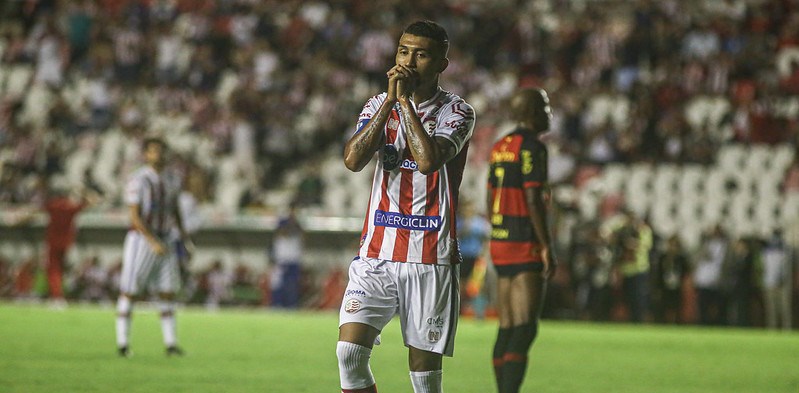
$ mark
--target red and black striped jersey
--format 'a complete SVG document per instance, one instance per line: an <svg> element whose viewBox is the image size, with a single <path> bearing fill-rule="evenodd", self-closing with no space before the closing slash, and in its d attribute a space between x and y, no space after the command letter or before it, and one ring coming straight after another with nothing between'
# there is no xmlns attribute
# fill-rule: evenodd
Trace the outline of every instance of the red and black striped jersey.
<svg viewBox="0 0 799 393"><path fill-rule="evenodd" d="M525 188L542 187L547 185L548 157L546 146L538 140L536 135L517 129L494 144L489 161L488 187L490 194L490 215L492 227L490 247L492 259L495 265L507 265L540 261L539 242L529 215L529 209L525 196Z"/></svg>

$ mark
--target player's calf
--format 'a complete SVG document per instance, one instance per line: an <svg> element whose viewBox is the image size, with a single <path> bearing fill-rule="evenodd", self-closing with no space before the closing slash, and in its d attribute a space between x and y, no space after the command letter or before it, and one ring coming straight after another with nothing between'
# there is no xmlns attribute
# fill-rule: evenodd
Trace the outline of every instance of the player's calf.
<svg viewBox="0 0 799 393"><path fill-rule="evenodd" d="M538 329L538 322L514 326L508 344L508 348L503 357L501 384L500 392L507 393L513 393L518 392L524 377L527 367L529 349L532 345L537 335Z"/></svg>

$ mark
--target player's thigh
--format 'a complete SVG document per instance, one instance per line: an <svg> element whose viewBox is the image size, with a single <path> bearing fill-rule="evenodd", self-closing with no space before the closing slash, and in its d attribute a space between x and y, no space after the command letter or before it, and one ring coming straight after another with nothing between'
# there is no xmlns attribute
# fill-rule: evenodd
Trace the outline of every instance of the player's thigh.
<svg viewBox="0 0 799 393"><path fill-rule="evenodd" d="M386 262L374 259L356 258L351 262L349 270L349 279L340 310L339 317L340 336L346 341L357 343L363 342L372 343L377 334L369 341L369 338L375 331L379 333L397 312L398 303L397 296L397 287L393 277L395 273Z"/></svg>
<svg viewBox="0 0 799 393"><path fill-rule="evenodd" d="M409 354L408 358L409 364L409 370L414 371L433 371L442 369L442 355L438 353L423 350L413 347L409 347Z"/></svg>
<svg viewBox="0 0 799 393"><path fill-rule="evenodd" d="M144 289L148 280L152 273L157 261L158 257L151 248L144 237L135 232L129 232L125 240L123 248L123 264L120 279L120 291L125 294L136 295Z"/></svg>
<svg viewBox="0 0 799 393"><path fill-rule="evenodd" d="M339 326L339 336L338 340L357 344L371 349L373 346L377 337L380 333L380 331L374 327L363 323L353 322L349 322Z"/></svg>
<svg viewBox="0 0 799 393"><path fill-rule="evenodd" d="M158 261L153 270L151 278L154 282L155 288L161 296L163 298L167 297L176 293L180 288L180 276L177 255L173 252L167 252L167 253L158 257Z"/></svg>
<svg viewBox="0 0 799 393"><path fill-rule="evenodd" d="M511 282L512 277L499 276L497 279L497 308L500 328L507 328L513 325L511 302Z"/></svg>
<svg viewBox="0 0 799 393"><path fill-rule="evenodd" d="M512 325L526 324L539 318L543 307L546 290L546 280L541 272L526 271L519 273L512 278L510 285L510 300L512 319Z"/></svg>

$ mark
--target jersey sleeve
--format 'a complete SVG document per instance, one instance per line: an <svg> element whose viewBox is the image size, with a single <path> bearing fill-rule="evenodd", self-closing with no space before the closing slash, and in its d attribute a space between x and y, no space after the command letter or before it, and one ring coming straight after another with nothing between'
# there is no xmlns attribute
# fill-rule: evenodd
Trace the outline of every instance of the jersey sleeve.
<svg viewBox="0 0 799 393"><path fill-rule="evenodd" d="M385 98L385 93L383 94L371 97L365 104L361 112L358 117L356 125L354 134L358 134L366 125L370 120L377 112Z"/></svg>
<svg viewBox="0 0 799 393"><path fill-rule="evenodd" d="M548 169L547 165L548 159L548 153L546 147L541 143L536 141L526 142L521 148L519 156L523 183L524 188L539 187L546 184L548 179Z"/></svg>
<svg viewBox="0 0 799 393"><path fill-rule="evenodd" d="M124 201L126 205L137 205L141 204L144 184L140 176L133 176L127 183L125 187L124 194Z"/></svg>
<svg viewBox="0 0 799 393"><path fill-rule="evenodd" d="M472 135L475 124L475 114L473 108L468 104L460 99L450 104L443 107L437 121L436 128L433 136L443 137L452 142L456 148L456 155L464 147Z"/></svg>

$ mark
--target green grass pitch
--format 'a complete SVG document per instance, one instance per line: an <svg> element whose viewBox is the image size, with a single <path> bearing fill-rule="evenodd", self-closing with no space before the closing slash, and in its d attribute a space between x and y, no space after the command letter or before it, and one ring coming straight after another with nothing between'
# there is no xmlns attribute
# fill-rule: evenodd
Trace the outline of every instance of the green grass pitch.
<svg viewBox="0 0 799 393"><path fill-rule="evenodd" d="M155 311L141 306L134 315L132 335L133 358L118 358L115 349L113 309L79 305L60 312L43 306L0 303L0 392L279 392L339 392L335 346L337 335L337 314L325 313L225 310L211 313L200 309L180 309L178 315L179 338L188 355L181 358L166 358L162 348L158 317ZM523 392L598 392L799 393L799 334L735 329L710 329L544 321L533 351ZM454 358L444 360L444 383L446 392L494 392L490 358L496 321L461 320ZM381 393L412 392L407 372L407 355L395 320L383 333L383 343L374 350L372 366Z"/></svg>

